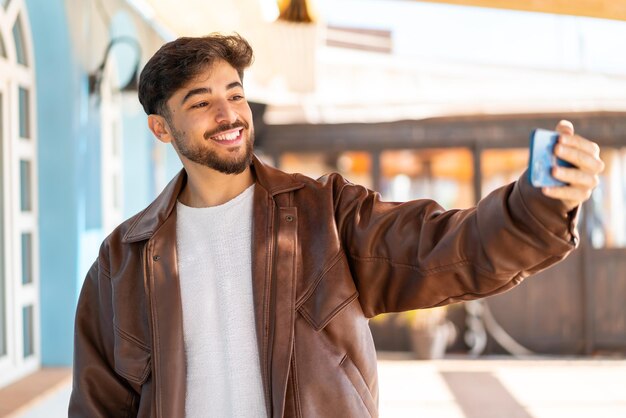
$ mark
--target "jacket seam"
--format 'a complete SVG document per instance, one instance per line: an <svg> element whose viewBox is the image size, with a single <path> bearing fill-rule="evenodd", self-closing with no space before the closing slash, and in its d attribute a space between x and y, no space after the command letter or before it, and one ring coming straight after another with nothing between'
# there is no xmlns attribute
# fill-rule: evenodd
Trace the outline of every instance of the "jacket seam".
<svg viewBox="0 0 626 418"><path fill-rule="evenodd" d="M271 414L272 404L272 399L270 387L271 383L270 376L270 362L268 358L269 354L270 337L270 328L269 323L270 313L271 295L272 289L271 289L273 269L273 264L275 239L274 235L275 221L275 202L271 195L267 197L269 213L268 215L267 234L270 238L266 243L266 266L263 305L263 320L265 324L263 331L263 367L265 374L264 380L266 381L265 388L266 408L268 408L268 415Z"/></svg>
<svg viewBox="0 0 626 418"><path fill-rule="evenodd" d="M310 297L314 292L319 284L330 270L338 263L341 258L343 251L340 249L327 266L319 275L304 293L298 300L295 305L296 310L300 308Z"/></svg>
<svg viewBox="0 0 626 418"><path fill-rule="evenodd" d="M126 243L131 243L149 239L150 238L154 235L154 232L150 231L142 234L133 236L126 239Z"/></svg>
<svg viewBox="0 0 626 418"><path fill-rule="evenodd" d="M492 289L488 292L484 294L472 292L468 292L458 295L451 296L435 304L421 308L419 309L426 309L434 307L441 306L447 304L451 300L463 299L467 296L475 297L476 298L480 298L499 293L502 289L507 287L509 283L514 282L517 284L521 283L525 277L522 273L516 275L504 284L496 289Z"/></svg>
<svg viewBox="0 0 626 418"><path fill-rule="evenodd" d="M114 323L114 328L115 330L121 338L135 345L143 351L147 353L147 354L151 354L151 348L130 334L122 330L118 325Z"/></svg>
<svg viewBox="0 0 626 418"><path fill-rule="evenodd" d="M154 204L154 200L150 205L147 206L129 227L127 233L121 238L124 240L133 240L133 241L138 237L143 237L147 233L151 233L152 231L141 234L137 236L133 236L133 232L137 224L142 220L149 210L155 203Z"/></svg>
<svg viewBox="0 0 626 418"><path fill-rule="evenodd" d="M355 292L335 308L327 315L325 320L319 325L317 323L313 318L304 308L298 309L302 316L318 331L322 329L346 306L357 298L359 294L357 290Z"/></svg>
<svg viewBox="0 0 626 418"><path fill-rule="evenodd" d="M129 226L127 231L122 238L122 241L127 242L135 242L141 240L146 239L150 237L154 234L155 230L158 230L162 224L162 223L158 225L155 229L141 233L138 235L133 235L133 231L140 222L148 213L155 204L158 199L155 199L143 210L139 213L136 219Z"/></svg>
<svg viewBox="0 0 626 418"><path fill-rule="evenodd" d="M126 393L128 393L128 397L126 402L127 406L127 408L126 417L129 418L132 416L132 412L134 400L134 396L132 392L130 390Z"/></svg>
<svg viewBox="0 0 626 418"><path fill-rule="evenodd" d="M296 359L295 340L294 341L293 349L292 364L292 373L291 373L293 389L294 396L294 400L296 411L296 417L303 417L302 413L301 408L299 392L299 386L297 382L297 363Z"/></svg>
<svg viewBox="0 0 626 418"><path fill-rule="evenodd" d="M152 330L155 349L152 355L155 366L154 380L155 390L153 402L154 402L156 409L156 417L162 417L162 402L160 392L163 388L159 388L160 381L156 380L161 378L157 373L160 365L159 351L160 343L160 338L154 305L156 301L156 294L151 291L150 300L150 316L152 320ZM154 279L154 265L149 261L151 257L146 257L146 262L151 264L146 265L150 283L152 286ZM147 255L153 253L154 241L149 241L145 249ZM154 296L155 301L151 300Z"/></svg>
<svg viewBox="0 0 626 418"><path fill-rule="evenodd" d="M353 185L346 179L340 176L340 178L345 182L339 188L336 193L336 197L334 197L333 209L333 213L336 218L337 212L341 203L342 196L346 187ZM347 210L348 213L353 210L352 206L359 203L351 202L349 205L350 210ZM333 174L329 175L329 179L333 180Z"/></svg>
<svg viewBox="0 0 626 418"><path fill-rule="evenodd" d="M110 270L108 269L104 263L100 262L98 264L98 268L101 273L108 279L110 280L111 279L110 274Z"/></svg>
<svg viewBox="0 0 626 418"><path fill-rule="evenodd" d="M340 364L341 365L343 366L343 363L347 360L351 362L354 366L355 370L356 369L364 383L367 388L370 389L366 382L366 380L363 374L360 370L356 365L349 355L349 354L346 353Z"/></svg>
<svg viewBox="0 0 626 418"><path fill-rule="evenodd" d="M517 192L520 196L520 200L525 212L529 215L531 219L539 225L543 230L548 232L550 236L554 238L559 241L563 244L570 246L570 247L574 245L571 239L567 239L557 234L549 229L544 221L538 218L530 209L527 203L525 198L524 193L522 193L519 186L514 189L513 193ZM567 233L571 236L567 238L572 238L575 236L570 231L572 222L569 216L569 212L566 213L568 225L567 228Z"/></svg>
<svg viewBox="0 0 626 418"><path fill-rule="evenodd" d="M115 367L115 371L121 376L128 380L136 383L141 385L145 382L149 374L151 362L152 361L148 360L141 373L138 377L132 374L119 369L118 367Z"/></svg>
<svg viewBox="0 0 626 418"><path fill-rule="evenodd" d="M373 412L369 408L367 404L359 392L350 378L346 369L345 363L348 361L352 364L361 378L364 385L369 391L369 387L366 382L361 372L354 362L351 359L347 353L346 353L340 362L340 366L344 373L350 381L354 389L366 410L367 410L371 417L375 416Z"/></svg>
<svg viewBox="0 0 626 418"><path fill-rule="evenodd" d="M480 271L487 276L496 278L501 277L510 277L512 272L506 272L498 273L492 272L477 264L473 263L469 260L464 260L428 269L423 269L411 264L394 262L390 258L384 257L364 257L350 254L350 257L358 261L373 262L385 262L393 266L410 269L415 271L424 275L434 273L444 272L456 267L464 265L469 265Z"/></svg>
<svg viewBox="0 0 626 418"><path fill-rule="evenodd" d="M301 182L295 179L295 176L292 175L292 180L297 182L297 183L289 185L280 185L276 187L272 188L268 190L270 195L273 196L280 194L294 191L304 187L304 183Z"/></svg>

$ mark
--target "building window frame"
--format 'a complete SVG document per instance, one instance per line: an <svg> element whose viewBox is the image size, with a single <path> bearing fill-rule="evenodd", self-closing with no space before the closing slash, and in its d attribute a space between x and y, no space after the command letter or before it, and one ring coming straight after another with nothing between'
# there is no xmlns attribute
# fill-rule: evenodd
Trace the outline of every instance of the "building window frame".
<svg viewBox="0 0 626 418"><path fill-rule="evenodd" d="M25 0L12 0L6 8L0 8L0 35L3 41L6 56L0 56L0 98L1 102L0 145L1 170L0 177L2 194L0 215L1 229L0 259L6 260L0 266L0 286L3 286L0 303L0 322L0 332L4 333L6 350L0 349L0 388L39 368L41 364L40 332L39 261L38 195L36 107L36 98L33 43ZM27 256L22 260L24 253L22 243L24 235L29 237ZM19 25L21 38L16 45L14 26ZM21 277L24 271L28 272L29 278Z"/></svg>
<svg viewBox="0 0 626 418"><path fill-rule="evenodd" d="M122 111L122 94L118 88L117 62L114 55L110 55L101 84L100 109L100 143L101 189L102 223L103 230L106 236L123 221L123 189L122 185L123 175L123 152L122 139L123 133L122 128L123 124Z"/></svg>

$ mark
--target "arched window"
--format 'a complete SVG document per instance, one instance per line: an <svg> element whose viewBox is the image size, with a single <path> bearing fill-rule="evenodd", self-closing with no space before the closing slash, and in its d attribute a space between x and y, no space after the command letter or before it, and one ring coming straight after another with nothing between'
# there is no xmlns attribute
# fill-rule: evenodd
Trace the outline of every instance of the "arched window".
<svg viewBox="0 0 626 418"><path fill-rule="evenodd" d="M38 225L37 162L36 158L37 142L35 124L35 74L31 33L24 0L0 0L0 387L38 368L40 363L39 332L39 306Z"/></svg>
<svg viewBox="0 0 626 418"><path fill-rule="evenodd" d="M118 86L118 79L115 55L111 54L109 61L106 67L100 91L101 95L100 109L101 161L102 225L105 235L109 234L117 225L123 221L123 196L122 185L123 167L122 144L122 99Z"/></svg>

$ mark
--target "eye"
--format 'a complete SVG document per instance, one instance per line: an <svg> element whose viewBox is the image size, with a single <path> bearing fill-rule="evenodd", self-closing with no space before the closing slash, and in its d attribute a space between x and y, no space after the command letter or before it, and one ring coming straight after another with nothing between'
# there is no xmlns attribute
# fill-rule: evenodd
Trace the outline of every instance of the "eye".
<svg viewBox="0 0 626 418"><path fill-rule="evenodd" d="M242 95L235 95L231 97L231 100L234 101L240 101L245 99L246 98Z"/></svg>
<svg viewBox="0 0 626 418"><path fill-rule="evenodd" d="M203 101L195 104L190 107L195 108L200 108L204 107L208 105L208 102Z"/></svg>

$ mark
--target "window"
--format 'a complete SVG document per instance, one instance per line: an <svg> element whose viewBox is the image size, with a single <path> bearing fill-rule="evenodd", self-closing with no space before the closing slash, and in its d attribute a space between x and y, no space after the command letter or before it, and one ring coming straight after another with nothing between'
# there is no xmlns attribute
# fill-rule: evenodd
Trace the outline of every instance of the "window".
<svg viewBox="0 0 626 418"><path fill-rule="evenodd" d="M23 342L22 341L23 352L23 357L26 358L34 354L34 336L33 327L34 329L33 320L33 306L29 305L22 308Z"/></svg>
<svg viewBox="0 0 626 418"><path fill-rule="evenodd" d="M13 27L12 33L13 33L16 55L17 62L22 65L27 66L25 44L20 16L18 15Z"/></svg>
<svg viewBox="0 0 626 418"><path fill-rule="evenodd" d="M20 137L26 139L30 137L30 102L29 93L27 89L19 86L19 133Z"/></svg>
<svg viewBox="0 0 626 418"><path fill-rule="evenodd" d="M463 208L472 206L474 202L473 189L473 160L471 151L465 148L436 149L403 150L394 150L386 151L381 154L381 194L385 200L396 201L405 201L419 198L434 199L446 209Z"/></svg>
<svg viewBox="0 0 626 418"><path fill-rule="evenodd" d="M588 208L590 212L588 220L588 235L593 248L626 248L626 242L626 188L626 147L618 148L603 147L601 151L601 157L607 166L600 177L600 184L593 194Z"/></svg>
<svg viewBox="0 0 626 418"><path fill-rule="evenodd" d="M4 45L4 41L0 32L0 57L6 58L6 49Z"/></svg>
<svg viewBox="0 0 626 418"><path fill-rule="evenodd" d="M497 188L517 180L526 169L528 165L529 153L528 148L517 148L513 149L488 149L481 152L481 164L482 184L481 184L482 198Z"/></svg>
<svg viewBox="0 0 626 418"><path fill-rule="evenodd" d="M101 141L100 145L101 155L99 176L101 183L101 219L97 220L101 225L106 235L113 230L123 219L123 194L122 181L123 177L122 132L122 98L118 89L116 60L114 56L110 56L101 85L100 122L101 129L100 134Z"/></svg>
<svg viewBox="0 0 626 418"><path fill-rule="evenodd" d="M371 188L373 182L371 173L372 161L370 153L358 151L345 151L347 152L329 153L318 152L306 153L285 153L281 155L280 162L280 168L287 172L295 172L304 174L313 178L317 178L333 172L338 172L351 182Z"/></svg>
<svg viewBox="0 0 626 418"><path fill-rule="evenodd" d="M29 24L26 12L25 0L0 0L0 33L4 36L0 41L0 350L0 387L4 386L39 367L40 360L39 339L39 302L37 173L37 143L34 114L35 94L35 76L32 66L27 65L32 62ZM11 6L10 13L5 12L10 2Z"/></svg>
<svg viewBox="0 0 626 418"><path fill-rule="evenodd" d="M32 253L32 233L22 233L21 238L21 242L22 280L22 284L25 285L33 282L33 278Z"/></svg>
<svg viewBox="0 0 626 418"><path fill-rule="evenodd" d="M30 211L32 207L32 196L31 185L32 181L31 170L31 166L30 162L25 160L20 160L20 193L21 211L26 212Z"/></svg>

